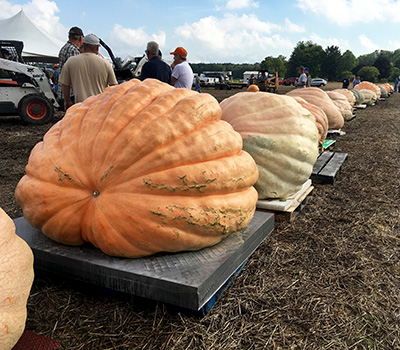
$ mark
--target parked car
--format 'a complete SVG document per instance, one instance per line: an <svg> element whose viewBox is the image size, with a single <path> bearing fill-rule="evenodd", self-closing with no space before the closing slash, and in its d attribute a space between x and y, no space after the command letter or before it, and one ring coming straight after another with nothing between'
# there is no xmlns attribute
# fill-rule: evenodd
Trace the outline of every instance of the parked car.
<svg viewBox="0 0 400 350"><path fill-rule="evenodd" d="M325 86L327 85L327 81L321 78L313 78L311 81L311 86L317 86L322 87L320 86Z"/></svg>
<svg viewBox="0 0 400 350"><path fill-rule="evenodd" d="M297 77L291 77L283 79L282 84L286 86L290 86L290 85L294 86L298 79Z"/></svg>

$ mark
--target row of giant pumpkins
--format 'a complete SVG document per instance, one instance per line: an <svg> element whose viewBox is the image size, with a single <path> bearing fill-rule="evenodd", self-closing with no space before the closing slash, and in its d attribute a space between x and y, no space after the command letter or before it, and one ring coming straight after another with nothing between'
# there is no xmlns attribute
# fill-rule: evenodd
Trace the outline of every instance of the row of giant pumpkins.
<svg viewBox="0 0 400 350"><path fill-rule="evenodd" d="M53 240L68 245L81 245L88 241L108 255L124 257L141 257L164 251L171 252L200 249L217 243L232 232L245 228L253 217L258 199L273 198L284 198L298 191L310 175L319 152L319 143L325 139L328 129L339 129L352 113L352 105L370 98L368 94L379 96L374 84L360 83L359 96L348 90L324 91L318 88L296 89L284 96L263 92L240 92L219 103L209 94L200 94L191 90L174 88L151 78L141 82L136 79L107 89L103 94L91 97L69 109L64 118L52 127L32 151L26 169L26 173L17 186L15 196L28 222ZM26 303L33 279L33 258L29 247L15 233L13 221L0 209L0 349L11 349L23 332L26 318Z"/></svg>

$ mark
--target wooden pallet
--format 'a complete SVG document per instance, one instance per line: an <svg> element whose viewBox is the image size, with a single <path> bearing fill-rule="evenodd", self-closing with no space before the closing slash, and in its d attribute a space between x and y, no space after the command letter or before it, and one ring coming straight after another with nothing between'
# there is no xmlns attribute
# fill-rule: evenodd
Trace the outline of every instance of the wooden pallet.
<svg viewBox="0 0 400 350"><path fill-rule="evenodd" d="M265 201L259 200L257 203L257 211L261 211L265 212L274 213L275 217L275 221L286 221L290 222L294 221L301 211L306 204L308 197L311 193L314 188L311 184L311 180L308 180L303 186L301 190L286 200L277 200Z"/></svg>
<svg viewBox="0 0 400 350"><path fill-rule="evenodd" d="M361 104L359 105L355 105L354 108L359 109L364 109L368 106L365 104Z"/></svg>
<svg viewBox="0 0 400 350"><path fill-rule="evenodd" d="M330 152L326 151L321 154L314 165L311 177L310 177L313 182L323 184L334 184L335 178L341 167L343 163L347 158L347 153L335 152Z"/></svg>

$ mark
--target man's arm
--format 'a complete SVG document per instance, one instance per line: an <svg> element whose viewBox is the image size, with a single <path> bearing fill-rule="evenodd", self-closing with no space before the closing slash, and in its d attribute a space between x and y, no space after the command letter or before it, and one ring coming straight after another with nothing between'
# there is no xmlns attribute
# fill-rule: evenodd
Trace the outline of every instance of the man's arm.
<svg viewBox="0 0 400 350"><path fill-rule="evenodd" d="M174 86L175 86L175 84L177 80L175 77L171 76L171 85Z"/></svg>
<svg viewBox="0 0 400 350"><path fill-rule="evenodd" d="M66 85L62 84L62 90L64 98L64 104L65 110L66 110L73 105L72 104L70 93L71 90L69 85Z"/></svg>

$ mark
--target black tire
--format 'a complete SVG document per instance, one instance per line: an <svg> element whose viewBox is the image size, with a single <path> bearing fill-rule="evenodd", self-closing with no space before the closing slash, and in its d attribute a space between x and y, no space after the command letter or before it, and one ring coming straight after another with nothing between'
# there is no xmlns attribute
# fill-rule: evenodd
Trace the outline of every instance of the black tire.
<svg viewBox="0 0 400 350"><path fill-rule="evenodd" d="M21 118L25 123L39 125L47 123L53 118L54 114L54 109L49 100L43 96L36 94L32 94L26 96L20 101L18 110Z"/></svg>

